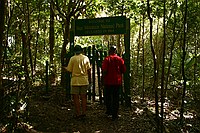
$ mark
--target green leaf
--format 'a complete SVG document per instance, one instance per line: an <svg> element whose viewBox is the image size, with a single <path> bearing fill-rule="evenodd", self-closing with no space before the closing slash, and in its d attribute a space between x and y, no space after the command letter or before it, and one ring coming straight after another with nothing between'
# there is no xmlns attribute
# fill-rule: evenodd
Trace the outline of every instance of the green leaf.
<svg viewBox="0 0 200 133"><path fill-rule="evenodd" d="M190 58L187 60L186 61L185 65L186 63L185 67L185 70L187 70L193 66L195 62L195 57L191 58Z"/></svg>

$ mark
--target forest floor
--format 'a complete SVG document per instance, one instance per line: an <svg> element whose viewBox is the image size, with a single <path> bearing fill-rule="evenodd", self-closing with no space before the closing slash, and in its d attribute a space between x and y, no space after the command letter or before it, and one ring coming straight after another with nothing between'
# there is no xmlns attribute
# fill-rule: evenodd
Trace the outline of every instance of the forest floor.
<svg viewBox="0 0 200 133"><path fill-rule="evenodd" d="M132 103L132 107L130 108L120 105L119 114L120 118L114 121L110 118L105 115L105 106L101 104L97 101L98 102L92 102L88 101L87 106L87 116L83 119L77 119L73 118L74 111L73 109L73 105L72 101L67 101L64 91L58 88L54 88L47 96L41 88L37 88L32 92L32 96L29 105L29 125L31 125L30 132L45 133L156 133L156 128L155 124L154 115L150 111L146 110L146 106L139 102ZM178 132L175 126L170 126L169 132L173 131Z"/></svg>

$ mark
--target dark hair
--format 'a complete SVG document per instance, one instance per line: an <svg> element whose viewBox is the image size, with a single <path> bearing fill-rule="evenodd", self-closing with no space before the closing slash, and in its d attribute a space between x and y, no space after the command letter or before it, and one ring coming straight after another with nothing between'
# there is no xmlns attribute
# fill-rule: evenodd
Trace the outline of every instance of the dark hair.
<svg viewBox="0 0 200 133"><path fill-rule="evenodd" d="M74 53L81 53L83 50L81 46L80 45L76 45L74 48Z"/></svg>
<svg viewBox="0 0 200 133"><path fill-rule="evenodd" d="M109 52L115 52L116 51L116 47L117 46L113 45L109 48Z"/></svg>

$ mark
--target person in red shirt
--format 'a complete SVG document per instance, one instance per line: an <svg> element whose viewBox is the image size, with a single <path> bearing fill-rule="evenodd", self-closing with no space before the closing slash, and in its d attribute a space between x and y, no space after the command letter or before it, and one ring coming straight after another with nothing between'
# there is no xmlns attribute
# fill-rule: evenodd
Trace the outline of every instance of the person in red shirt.
<svg viewBox="0 0 200 133"><path fill-rule="evenodd" d="M103 80L105 91L105 96L106 110L106 114L108 115L112 115L112 119L114 120L118 118L119 102L119 90L122 84L122 76L124 72L125 74L126 68L124 62L124 60L116 54L116 46L111 46L109 50L109 56L105 57L105 58L102 63Z"/></svg>

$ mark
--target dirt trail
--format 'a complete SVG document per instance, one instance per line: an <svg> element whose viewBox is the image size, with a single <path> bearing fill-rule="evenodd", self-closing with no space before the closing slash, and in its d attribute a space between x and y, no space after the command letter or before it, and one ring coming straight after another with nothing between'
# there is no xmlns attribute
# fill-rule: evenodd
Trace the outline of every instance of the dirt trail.
<svg viewBox="0 0 200 133"><path fill-rule="evenodd" d="M35 131L39 132L58 133L62 132L65 133L155 133L155 128L152 124L151 121L144 113L142 114L135 113L134 109L127 108L120 105L119 112L120 116L118 120L113 121L105 115L105 106L101 105L97 102L93 103L88 102L87 107L87 114L86 118L77 120L78 119L73 118L73 106L71 101L66 102L65 95L61 90L57 90L53 92L48 96L44 96L40 90L35 90L32 95L30 102L29 111L30 111L29 118L30 123Z"/></svg>

